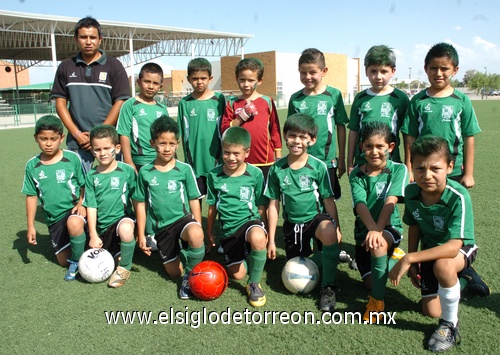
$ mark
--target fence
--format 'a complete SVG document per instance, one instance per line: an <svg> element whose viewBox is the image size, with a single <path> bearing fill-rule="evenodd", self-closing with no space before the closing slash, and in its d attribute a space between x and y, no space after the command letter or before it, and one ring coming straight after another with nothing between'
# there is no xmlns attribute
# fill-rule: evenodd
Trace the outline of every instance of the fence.
<svg viewBox="0 0 500 355"><path fill-rule="evenodd" d="M55 104L51 102L37 103L24 103L10 104L0 100L0 127L5 128L11 128L23 126L29 126L34 125L37 120L42 116L48 114L55 114Z"/></svg>

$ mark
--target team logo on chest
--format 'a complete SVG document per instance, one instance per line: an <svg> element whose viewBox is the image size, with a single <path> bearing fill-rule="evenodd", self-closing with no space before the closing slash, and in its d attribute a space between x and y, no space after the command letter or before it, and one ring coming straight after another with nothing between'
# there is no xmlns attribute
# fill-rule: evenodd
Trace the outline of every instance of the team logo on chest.
<svg viewBox="0 0 500 355"><path fill-rule="evenodd" d="M210 108L208 109L207 110L207 121L212 121L212 122L216 120L216 116L215 109L211 108Z"/></svg>
<svg viewBox="0 0 500 355"><path fill-rule="evenodd" d="M383 102L381 108L380 113L381 117L390 117L393 110L392 105L388 102Z"/></svg>
<svg viewBox="0 0 500 355"><path fill-rule="evenodd" d="M385 195L386 186L386 182L377 182L375 186L377 195L377 199L384 199Z"/></svg>
<svg viewBox="0 0 500 355"><path fill-rule="evenodd" d="M454 108L453 106L443 105L442 110L442 122L451 122L454 115Z"/></svg>
<svg viewBox="0 0 500 355"><path fill-rule="evenodd" d="M310 190L311 186L311 177L308 175L300 175L299 178L299 185L302 191L306 190Z"/></svg>
<svg viewBox="0 0 500 355"><path fill-rule="evenodd" d="M42 170L41 170L38 176L40 180L41 179L45 179L48 177L44 174L46 173Z"/></svg>
<svg viewBox="0 0 500 355"><path fill-rule="evenodd" d="M173 180L169 180L167 184L167 189L170 194L175 193L176 193L178 189L177 186L177 181Z"/></svg>
<svg viewBox="0 0 500 355"><path fill-rule="evenodd" d="M153 186L157 186L160 184L158 184L156 176L154 176L150 181L150 185Z"/></svg>
<svg viewBox="0 0 500 355"><path fill-rule="evenodd" d="M371 111L372 109L370 102L365 102L367 103L364 103L363 107L363 111Z"/></svg>
<svg viewBox="0 0 500 355"><path fill-rule="evenodd" d="M141 108L139 112L139 116L146 116L147 114L145 110L143 109L145 108Z"/></svg>
<svg viewBox="0 0 500 355"><path fill-rule="evenodd" d="M112 190L115 189L119 189L120 181L119 177L112 177L110 182L110 186Z"/></svg>
<svg viewBox="0 0 500 355"><path fill-rule="evenodd" d="M433 216L433 222L435 230L439 232L444 232L444 224L445 224L443 216Z"/></svg>
<svg viewBox="0 0 500 355"><path fill-rule="evenodd" d="M225 192L229 192L228 187L227 189L227 185L225 182L220 188L221 191Z"/></svg>
<svg viewBox="0 0 500 355"><path fill-rule="evenodd" d="M291 185L290 179L289 178L287 174L283 180L283 185Z"/></svg>
<svg viewBox="0 0 500 355"><path fill-rule="evenodd" d="M100 182L98 177L95 177L94 180L94 186L100 186Z"/></svg>
<svg viewBox="0 0 500 355"><path fill-rule="evenodd" d="M197 114L195 108L192 108L189 114L192 118L193 117L197 116Z"/></svg>
<svg viewBox="0 0 500 355"><path fill-rule="evenodd" d="M107 78L107 72L101 72L99 75L99 82L106 82Z"/></svg>
<svg viewBox="0 0 500 355"><path fill-rule="evenodd" d="M431 113L433 112L431 108L430 103L426 105L425 104L424 111L426 113Z"/></svg>
<svg viewBox="0 0 500 355"><path fill-rule="evenodd" d="M421 220L420 213L419 209L417 208L416 210L412 212L412 214L415 220Z"/></svg>
<svg viewBox="0 0 500 355"><path fill-rule="evenodd" d="M247 186L240 186L240 201L245 202L249 202L251 198L251 188Z"/></svg>
<svg viewBox="0 0 500 355"><path fill-rule="evenodd" d="M158 118L162 116L163 114L164 113L160 111L156 111L156 118Z"/></svg>
<svg viewBox="0 0 500 355"><path fill-rule="evenodd" d="M300 105L299 109L302 110L306 110L308 107L306 102L304 101L303 100L300 104Z"/></svg>
<svg viewBox="0 0 500 355"><path fill-rule="evenodd" d="M327 113L327 101L318 101L317 108L317 114L322 115L326 115Z"/></svg>
<svg viewBox="0 0 500 355"><path fill-rule="evenodd" d="M66 174L65 170L61 169L63 170L56 170L56 177L57 183L65 183L66 181Z"/></svg>

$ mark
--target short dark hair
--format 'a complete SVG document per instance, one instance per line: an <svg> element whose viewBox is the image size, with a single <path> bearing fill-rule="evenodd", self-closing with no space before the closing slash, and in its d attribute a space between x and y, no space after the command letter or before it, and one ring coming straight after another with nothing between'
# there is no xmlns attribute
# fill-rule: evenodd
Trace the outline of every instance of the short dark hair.
<svg viewBox="0 0 500 355"><path fill-rule="evenodd" d="M150 131L152 140L156 140L161 134L165 132L169 132L174 134L178 141L180 136L178 124L171 118L165 115L163 115L158 118L151 124Z"/></svg>
<svg viewBox="0 0 500 355"><path fill-rule="evenodd" d="M249 70L253 72L257 72L257 74L258 80L262 80L264 73L264 66L261 60L260 60L256 58L245 58L240 61L237 65L235 69L235 73L236 77L240 74L241 71L245 70Z"/></svg>
<svg viewBox="0 0 500 355"><path fill-rule="evenodd" d="M106 124L102 124L94 127L90 132L90 140L91 146L94 139L110 138L114 145L118 145L120 143L119 136L115 127L111 125Z"/></svg>
<svg viewBox="0 0 500 355"><path fill-rule="evenodd" d="M206 71L210 77L211 75L212 77L212 67L210 63L207 59L203 58L199 57L201 58L195 58L189 61L187 68L187 75L190 76L196 72L202 71Z"/></svg>
<svg viewBox="0 0 500 355"><path fill-rule="evenodd" d="M139 75L139 79L143 79L142 78L144 75L144 73L159 74L163 81L163 71L160 65L157 64L152 62L150 62L145 64L141 67L141 69Z"/></svg>
<svg viewBox="0 0 500 355"><path fill-rule="evenodd" d="M246 149L249 149L251 145L251 137L249 132L245 128L236 126L230 128L226 130L222 136L222 145L228 144L241 145Z"/></svg>
<svg viewBox="0 0 500 355"><path fill-rule="evenodd" d="M451 153L447 142L444 138L436 136L427 135L417 138L411 147L411 162L413 162L415 157L418 156L427 157L434 153L438 153L442 155L446 160L448 164L453 160L452 154Z"/></svg>
<svg viewBox="0 0 500 355"><path fill-rule="evenodd" d="M396 68L396 57L393 49L385 45L377 45L371 47L366 54L364 59L364 63L365 69L372 65L377 65L388 66L392 68Z"/></svg>
<svg viewBox="0 0 500 355"><path fill-rule="evenodd" d="M441 42L436 44L430 48L425 58L424 62L425 66L429 65L431 61L436 58L441 58L445 57L450 59L454 67L457 67L459 64L459 59L458 54L454 46L448 43Z"/></svg>
<svg viewBox="0 0 500 355"><path fill-rule="evenodd" d="M363 125L359 135L361 143L366 141L371 137L377 135L381 136L385 141L388 144L395 141L395 138L389 126L385 123L381 121L372 121Z"/></svg>
<svg viewBox="0 0 500 355"><path fill-rule="evenodd" d="M74 37L77 38L79 29L84 28L88 28L93 27L97 29L99 37L102 37L102 30L101 26L98 21L94 18L90 16L88 16L79 20L74 29Z"/></svg>
<svg viewBox="0 0 500 355"><path fill-rule="evenodd" d="M320 69L324 69L326 66L326 61L323 52L322 52L315 48L309 48L304 50L299 58L299 63L298 61L299 66L302 64L317 64Z"/></svg>
<svg viewBox="0 0 500 355"><path fill-rule="evenodd" d="M304 133L308 134L312 138L316 138L318 133L318 127L314 120L310 115L301 113L297 113L288 117L285 122L283 130L285 136L288 132L299 133Z"/></svg>
<svg viewBox="0 0 500 355"><path fill-rule="evenodd" d="M53 131L61 135L63 134L64 127L60 119L57 117L53 115L44 115L37 120L35 126L35 135L39 134L41 130L42 131L46 130L50 131Z"/></svg>

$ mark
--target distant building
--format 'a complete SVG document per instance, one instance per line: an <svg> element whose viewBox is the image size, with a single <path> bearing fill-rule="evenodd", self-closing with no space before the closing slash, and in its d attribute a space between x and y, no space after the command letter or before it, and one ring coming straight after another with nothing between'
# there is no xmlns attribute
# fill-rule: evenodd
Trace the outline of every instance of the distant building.
<svg viewBox="0 0 500 355"><path fill-rule="evenodd" d="M15 72L13 63L8 62L0 60L0 88L16 88L16 83ZM24 69L17 73L17 81L18 86L23 86L30 85L29 71L26 69L18 66L17 70Z"/></svg>

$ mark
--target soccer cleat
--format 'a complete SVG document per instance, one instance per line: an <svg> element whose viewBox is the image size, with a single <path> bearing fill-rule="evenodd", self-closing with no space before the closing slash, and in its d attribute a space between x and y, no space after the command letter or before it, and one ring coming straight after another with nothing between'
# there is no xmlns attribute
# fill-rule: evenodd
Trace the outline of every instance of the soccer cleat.
<svg viewBox="0 0 500 355"><path fill-rule="evenodd" d="M356 271L358 270L358 267L355 259L352 259L350 263L349 264L349 268Z"/></svg>
<svg viewBox="0 0 500 355"><path fill-rule="evenodd" d="M428 344L428 350L435 352L442 352L448 350L454 346L460 344L460 338L458 325L457 323L457 327L454 327L453 324L442 319L440 319L438 328L434 332L429 339Z"/></svg>
<svg viewBox="0 0 500 355"><path fill-rule="evenodd" d="M78 275L78 262L71 260L67 260L69 263L68 271L66 273L64 279L66 281L74 281L76 278L77 273Z"/></svg>
<svg viewBox="0 0 500 355"><path fill-rule="evenodd" d="M377 313L376 315L371 312L374 312L379 313L384 311L385 305L383 300L378 300L374 298L371 296L369 296L369 301L366 307L366 308L365 312L363 316L363 320L365 323L376 324L378 323L378 319L380 319L380 317Z"/></svg>
<svg viewBox="0 0 500 355"><path fill-rule="evenodd" d="M462 271L461 277L467 280L469 290L472 294L481 296L483 297L491 295L491 289L477 273L473 267L470 266Z"/></svg>
<svg viewBox="0 0 500 355"><path fill-rule="evenodd" d="M246 288L250 305L254 307L259 307L264 306L266 302L266 298L264 293L259 284L255 282L252 282L248 284L247 283Z"/></svg>
<svg viewBox="0 0 500 355"><path fill-rule="evenodd" d="M319 307L320 310L324 312L331 312L334 310L336 302L335 292L333 290L333 286L329 285L324 285L326 286L323 286L320 292Z"/></svg>
<svg viewBox="0 0 500 355"><path fill-rule="evenodd" d="M189 274L187 273L183 276L179 292L179 298L185 300L192 298L192 294L190 289L188 280L189 276Z"/></svg>
<svg viewBox="0 0 500 355"><path fill-rule="evenodd" d="M146 245L147 247L151 247L151 251L158 251L157 240L156 242L155 235L147 235L146 238Z"/></svg>
<svg viewBox="0 0 500 355"><path fill-rule="evenodd" d="M351 262L352 260L351 256L345 251L343 250L341 250L339 254L339 261L345 263Z"/></svg>
<svg viewBox="0 0 500 355"><path fill-rule="evenodd" d="M116 270L114 272L111 276L108 282L108 286L115 288L121 287L127 281L130 276L130 271L120 266L117 266Z"/></svg>

